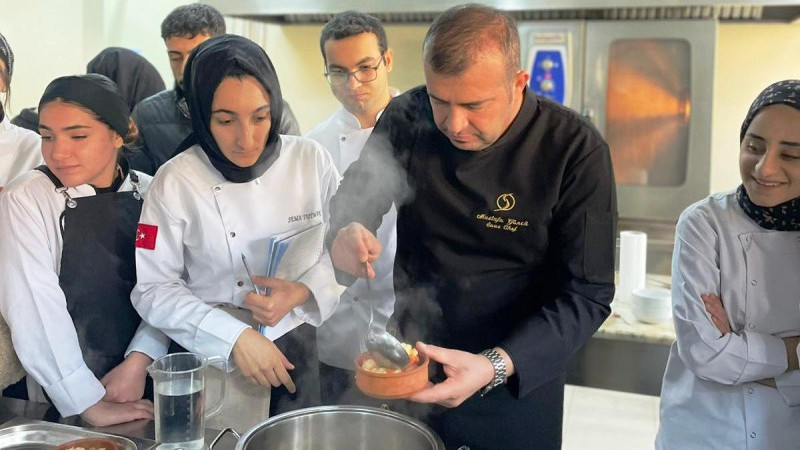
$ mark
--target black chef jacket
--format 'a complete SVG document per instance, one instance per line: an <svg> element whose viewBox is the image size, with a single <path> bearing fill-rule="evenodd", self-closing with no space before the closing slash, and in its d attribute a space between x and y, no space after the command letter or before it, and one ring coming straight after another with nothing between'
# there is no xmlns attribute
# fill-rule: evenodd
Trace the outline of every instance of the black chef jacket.
<svg viewBox="0 0 800 450"><path fill-rule="evenodd" d="M395 262L395 317L402 339L411 342L416 340L475 353L498 345L507 351L514 363L516 374L509 379L508 390L517 399L562 376L568 359L591 337L609 313L614 292L613 275L616 217L616 196L608 146L593 126L573 111L526 91L521 109L505 134L488 148L477 152L458 149L436 128L425 86L415 88L394 99L383 113L357 162L351 165L331 203L331 225L327 240L329 247L339 230L351 222L360 222L374 233L393 202L397 204L397 250ZM353 278L339 271L336 276L342 284L352 283Z"/></svg>

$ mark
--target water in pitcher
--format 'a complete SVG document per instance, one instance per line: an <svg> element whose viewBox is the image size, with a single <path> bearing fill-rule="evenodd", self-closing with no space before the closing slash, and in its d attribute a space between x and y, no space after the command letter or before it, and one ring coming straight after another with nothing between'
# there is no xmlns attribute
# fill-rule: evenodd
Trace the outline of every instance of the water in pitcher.
<svg viewBox="0 0 800 450"><path fill-rule="evenodd" d="M202 450L204 446L204 416L203 385L202 381L174 380L174 381L157 385L155 391L155 419L156 439L160 444L159 449L186 450Z"/></svg>

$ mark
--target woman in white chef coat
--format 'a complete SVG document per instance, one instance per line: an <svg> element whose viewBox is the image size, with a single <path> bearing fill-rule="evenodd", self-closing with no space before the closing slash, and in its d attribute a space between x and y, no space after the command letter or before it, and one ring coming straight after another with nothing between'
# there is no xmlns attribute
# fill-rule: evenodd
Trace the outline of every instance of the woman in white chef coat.
<svg viewBox="0 0 800 450"><path fill-rule="evenodd" d="M79 414L92 425L108 425L154 416L152 403L142 399L146 383L146 367L153 359L166 353L168 339L159 331L143 323L130 302L130 293L135 283L134 244L138 219L149 176L131 171L120 154L124 142L129 142L135 132L127 106L112 81L101 75L61 76L48 85L39 103L42 150L46 164L16 177L0 196L0 309L10 328L15 349L31 381L37 382L63 417Z"/></svg>
<svg viewBox="0 0 800 450"><path fill-rule="evenodd" d="M761 93L752 105L741 128L739 160L742 183L736 190L713 195L689 207L678 220L672 269L673 307L677 339L671 350L662 387L660 425L656 443L657 449L759 449L770 450L797 449L800 443L800 380L797 349L800 332L800 161L800 80L786 80L771 85Z"/></svg>
<svg viewBox="0 0 800 450"><path fill-rule="evenodd" d="M229 358L237 369L228 377L229 387L221 413L212 419L210 427L231 426L241 431L279 412L319 404L318 368L314 328L333 313L343 289L335 282L332 265L327 253L296 281L259 278L259 283L272 289L268 296L257 295L252 289L240 255L246 256L254 273L265 274L269 236L322 224L328 217L328 202L338 185L339 175L328 153L313 141L300 137L279 135L275 124L280 123L283 102L277 76L267 54L254 42L231 34L205 41L190 55L184 77L194 133L181 145L188 148L165 164L155 176L141 217L140 238L147 243L137 249L138 283L131 298L142 317L189 351ZM259 323L267 325L264 336L252 328Z"/></svg>
<svg viewBox="0 0 800 450"><path fill-rule="evenodd" d="M7 111L10 97L10 84L14 66L14 55L5 37L0 33L0 94L4 100L0 104L0 192L16 175L42 164L42 160L39 136L35 133L10 123Z"/></svg>

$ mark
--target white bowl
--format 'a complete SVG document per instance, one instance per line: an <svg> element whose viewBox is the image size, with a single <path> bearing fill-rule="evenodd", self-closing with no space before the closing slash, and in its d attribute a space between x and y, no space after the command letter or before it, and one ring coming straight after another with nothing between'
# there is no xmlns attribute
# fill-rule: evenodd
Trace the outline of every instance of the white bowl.
<svg viewBox="0 0 800 450"><path fill-rule="evenodd" d="M631 306L634 317L641 322L650 323L660 323L669 320L672 316L671 291L666 289L654 288L638 288L633 291L631 295Z"/></svg>

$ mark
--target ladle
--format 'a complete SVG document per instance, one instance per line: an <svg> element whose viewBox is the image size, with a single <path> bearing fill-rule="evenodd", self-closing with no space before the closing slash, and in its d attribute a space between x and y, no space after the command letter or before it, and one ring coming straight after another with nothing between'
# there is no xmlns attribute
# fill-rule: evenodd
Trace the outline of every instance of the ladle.
<svg viewBox="0 0 800 450"><path fill-rule="evenodd" d="M365 343L366 347L379 366L395 369L401 369L405 367L409 364L410 360L409 356L405 349L395 337L386 331L373 326L373 318L374 316L372 295L370 279L367 273L366 281L370 311L370 317L368 325L368 332L365 338ZM367 272L367 264L365 262L365 272Z"/></svg>

